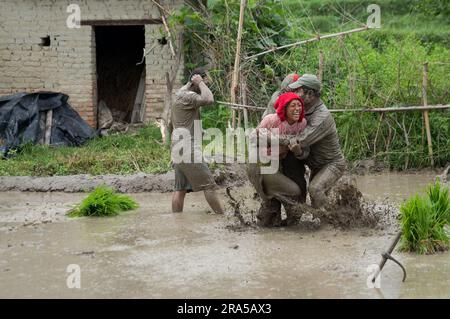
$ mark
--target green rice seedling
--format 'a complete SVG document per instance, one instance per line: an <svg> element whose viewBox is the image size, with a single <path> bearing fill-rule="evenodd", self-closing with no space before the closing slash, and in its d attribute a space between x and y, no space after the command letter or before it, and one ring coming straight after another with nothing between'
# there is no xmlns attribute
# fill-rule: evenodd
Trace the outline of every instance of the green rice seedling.
<svg viewBox="0 0 450 319"><path fill-rule="evenodd" d="M434 208L436 214L436 218L441 221L446 222L444 223L450 224L450 208L449 189L441 185L439 181L437 181L434 186L429 188L428 192L428 196Z"/></svg>
<svg viewBox="0 0 450 319"><path fill-rule="evenodd" d="M105 186L100 186L92 192L78 205L68 213L68 217L94 216L98 217L109 216L113 216L117 215L121 212L135 209L139 207L139 206L130 196L117 194L116 191Z"/></svg>
<svg viewBox="0 0 450 319"><path fill-rule="evenodd" d="M450 200L448 194L448 188L443 187L438 181L428 189L427 195L423 197L416 195L401 205L400 209L401 225L402 233L401 250L423 254L430 254L449 249L450 238L444 229L449 222Z"/></svg>

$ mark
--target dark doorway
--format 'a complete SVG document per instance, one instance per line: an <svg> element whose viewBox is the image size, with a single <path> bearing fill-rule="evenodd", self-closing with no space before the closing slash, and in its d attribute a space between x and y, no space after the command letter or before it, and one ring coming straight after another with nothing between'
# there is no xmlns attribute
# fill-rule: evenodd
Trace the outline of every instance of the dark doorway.
<svg viewBox="0 0 450 319"><path fill-rule="evenodd" d="M142 74L145 69L145 62L138 65L135 64L141 62L145 45L145 30L143 25L141 26L95 26L96 49L98 101L105 101L112 114L115 121L126 122L130 123L136 99L137 93Z"/></svg>

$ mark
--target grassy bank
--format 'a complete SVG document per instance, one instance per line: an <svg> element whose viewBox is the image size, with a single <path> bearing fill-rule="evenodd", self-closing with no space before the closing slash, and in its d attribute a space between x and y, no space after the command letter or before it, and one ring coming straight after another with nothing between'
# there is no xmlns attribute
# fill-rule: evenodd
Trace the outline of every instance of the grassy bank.
<svg viewBox="0 0 450 319"><path fill-rule="evenodd" d="M135 134L122 134L99 138L92 140L82 147L61 147L35 146L27 145L14 157L7 160L0 160L0 175L7 176L43 176L85 174L99 175L106 174L127 174L139 172L150 173L161 173L170 170L170 154L168 149L162 145L159 129L151 125L141 129Z"/></svg>

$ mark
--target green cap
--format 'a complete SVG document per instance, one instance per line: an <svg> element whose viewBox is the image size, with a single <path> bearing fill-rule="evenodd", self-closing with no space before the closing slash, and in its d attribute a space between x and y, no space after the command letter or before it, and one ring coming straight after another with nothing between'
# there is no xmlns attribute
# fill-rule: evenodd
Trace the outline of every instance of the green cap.
<svg viewBox="0 0 450 319"><path fill-rule="evenodd" d="M295 82L289 85L289 88L294 89L296 89L300 87L305 86L314 90L320 92L321 88L321 84L317 76L310 74L304 74Z"/></svg>

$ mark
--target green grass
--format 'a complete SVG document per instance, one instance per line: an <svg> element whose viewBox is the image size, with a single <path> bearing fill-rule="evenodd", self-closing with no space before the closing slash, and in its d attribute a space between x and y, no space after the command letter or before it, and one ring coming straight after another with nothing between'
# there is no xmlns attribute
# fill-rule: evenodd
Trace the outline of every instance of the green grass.
<svg viewBox="0 0 450 319"><path fill-rule="evenodd" d="M421 254L429 254L449 249L450 238L445 228L450 222L450 201L448 188L444 187L437 181L434 185L430 186L427 195L423 197L416 195L400 206L401 218L401 225L402 233L401 250L411 252L415 252Z"/></svg>
<svg viewBox="0 0 450 319"><path fill-rule="evenodd" d="M132 210L138 208L139 206L132 198L126 195L119 195L113 189L103 186L97 188L91 193L76 207L68 213L68 217L80 217L84 216L93 217L117 216L120 212Z"/></svg>
<svg viewBox="0 0 450 319"><path fill-rule="evenodd" d="M86 174L98 175L107 174L127 174L139 172L150 173L160 173L167 172L170 168L170 153L168 148L162 145L160 133L157 127L150 125L141 129L135 134L119 134L91 140L82 147L57 147L25 145L16 157L5 160L0 160L0 175L7 176L44 176Z"/></svg>
<svg viewBox="0 0 450 319"><path fill-rule="evenodd" d="M385 0L381 0L374 2L370 0L288 0L283 1L284 5L290 12L298 17L297 24L300 29L308 30L315 30L325 33L354 28L360 26L353 19L365 24L369 13L366 11L369 4L375 3L380 6L381 20L381 31L400 36L413 33L425 41L448 43L450 33L448 16L449 10L448 4L445 4L445 0L421 1ZM342 27L344 23L346 28Z"/></svg>

